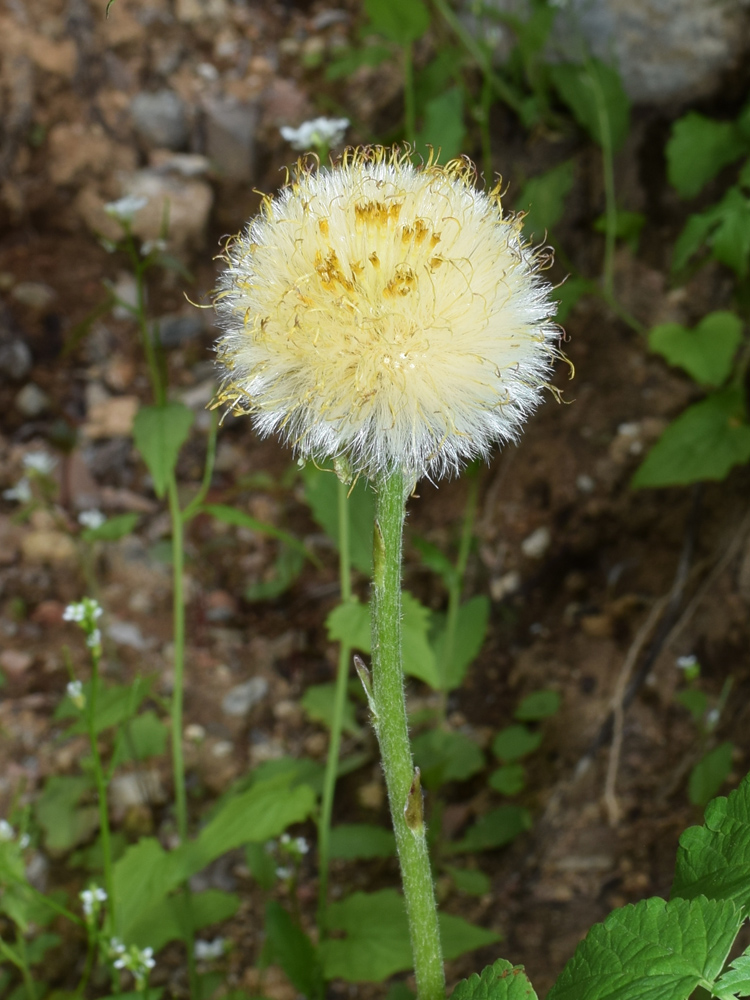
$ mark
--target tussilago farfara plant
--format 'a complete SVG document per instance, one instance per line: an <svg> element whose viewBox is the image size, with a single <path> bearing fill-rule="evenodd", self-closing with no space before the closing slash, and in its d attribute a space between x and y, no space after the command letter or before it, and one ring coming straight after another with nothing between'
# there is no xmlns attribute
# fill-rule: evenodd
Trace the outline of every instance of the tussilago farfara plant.
<svg viewBox="0 0 750 1000"><path fill-rule="evenodd" d="M402 872L420 1000L444 995L444 979L419 782L411 757L403 693L400 624L401 542L405 499L421 475L436 478L455 471L472 458L487 455L493 443L513 440L540 397L558 350L551 285L539 275L549 258L523 239L520 217L503 214L499 187L488 193L475 187L476 170L468 159L414 166L407 151L370 147L349 150L328 170L302 159L279 196L265 198L260 215L226 247L226 264L214 302L224 331L217 345L224 380L217 400L239 413L250 413L260 434L278 433L302 459L333 459L346 476L366 475L377 492L372 603L373 675L361 669L379 739Z"/></svg>

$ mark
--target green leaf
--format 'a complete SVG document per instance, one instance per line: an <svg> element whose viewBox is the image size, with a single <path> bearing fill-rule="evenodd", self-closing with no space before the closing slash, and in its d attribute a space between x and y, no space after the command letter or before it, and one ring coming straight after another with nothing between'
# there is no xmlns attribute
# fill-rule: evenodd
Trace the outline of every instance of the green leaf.
<svg viewBox="0 0 750 1000"><path fill-rule="evenodd" d="M748 145L733 122L719 122L708 118L696 112L690 112L674 123L666 149L668 180L681 196L688 198L698 194L705 184L718 174L722 168L742 156Z"/></svg>
<svg viewBox="0 0 750 1000"><path fill-rule="evenodd" d="M444 163L458 155L462 151L465 135L463 94L459 87L452 87L426 103L423 124L416 137L417 150L425 156L429 151L428 146L440 153L440 161Z"/></svg>
<svg viewBox="0 0 750 1000"><path fill-rule="evenodd" d="M527 810L514 805L503 805L481 817L474 826L470 827L463 839L455 843L447 845L446 850L451 853L462 853L494 849L505 846L531 827L531 818Z"/></svg>
<svg viewBox="0 0 750 1000"><path fill-rule="evenodd" d="M421 0L410 0L405 4L399 0L365 0L364 6L374 29L396 44L405 46L419 39L429 27L430 19L429 10Z"/></svg>
<svg viewBox="0 0 750 1000"><path fill-rule="evenodd" d="M152 710L147 710L128 723L115 760L116 766L129 760L141 760L155 756L161 756L165 752L168 736L168 732L165 725Z"/></svg>
<svg viewBox="0 0 750 1000"><path fill-rule="evenodd" d="M272 853L266 849L266 844L256 843L249 843L245 849L245 857L247 866L252 876L261 888L267 891L271 890L276 885L277 879L276 873L277 863Z"/></svg>
<svg viewBox="0 0 750 1000"><path fill-rule="evenodd" d="M318 560L313 556L301 541L289 533L270 524L259 520L246 513L228 505L218 504L205 504L200 507L201 512L207 513L223 523L238 527L242 527L263 535L274 538L282 542L291 549L295 550L308 559L319 564Z"/></svg>
<svg viewBox="0 0 750 1000"><path fill-rule="evenodd" d="M81 536L84 541L91 543L97 541L116 541L132 533L139 519L139 513L127 513L108 519L97 528L88 528L81 532Z"/></svg>
<svg viewBox="0 0 750 1000"><path fill-rule="evenodd" d="M680 838L672 896L688 899L703 895L711 899L732 899L739 907L750 908L750 775L727 797L719 797L710 802L706 809L704 826L689 827Z"/></svg>
<svg viewBox="0 0 750 1000"><path fill-rule="evenodd" d="M700 724L702 721L707 709L708 700L706 694L700 691L693 689L687 689L676 692L674 696L676 701L685 707L691 714L696 723Z"/></svg>
<svg viewBox="0 0 750 1000"><path fill-rule="evenodd" d="M446 866L446 870L451 877L458 890L469 895L478 896L484 895L490 891L491 885L489 877L482 872L476 869L457 868L452 866Z"/></svg>
<svg viewBox="0 0 750 1000"><path fill-rule="evenodd" d="M646 221L646 216L640 213L617 208L615 222L615 238L625 241L633 255L637 252L641 231ZM601 215L594 221L594 230L601 233L607 233L607 215Z"/></svg>
<svg viewBox="0 0 750 1000"><path fill-rule="evenodd" d="M279 963L293 986L308 999L323 996L323 983L320 965L316 949L308 936L292 919L288 912L275 900L270 900L266 906L265 928L272 958Z"/></svg>
<svg viewBox="0 0 750 1000"><path fill-rule="evenodd" d="M94 725L95 732L99 734L108 728L119 727L134 716L143 700L149 696L153 679L137 677L130 685L112 685L106 688L98 688ZM55 712L55 719L73 717L77 720L67 731L66 736L88 733L85 715L66 697ZM90 696L90 681L82 684L87 703Z"/></svg>
<svg viewBox="0 0 750 1000"><path fill-rule="evenodd" d="M553 289L553 297L557 299L558 303L556 318L559 323L564 323L577 302L585 295L596 291L596 286L589 280L582 278L569 278L564 283L557 286Z"/></svg>
<svg viewBox="0 0 750 1000"><path fill-rule="evenodd" d="M500 731L493 742L492 749L495 755L502 761L507 763L519 760L538 749L541 744L543 736L539 730L535 732L522 725L512 725Z"/></svg>
<svg viewBox="0 0 750 1000"><path fill-rule="evenodd" d="M378 66L393 55L391 47L382 45L369 45L359 49L348 49L333 59L327 66L325 76L327 80L331 81L352 75L363 66L374 68Z"/></svg>
<svg viewBox="0 0 750 1000"><path fill-rule="evenodd" d="M214 889L192 894L190 910L186 909L184 899L180 894L156 899L150 907L142 909L137 920L128 927L127 940L141 947L151 946L156 952L170 941L182 938L188 933L193 933L205 927L231 918L239 907L239 897L235 894Z"/></svg>
<svg viewBox="0 0 750 1000"><path fill-rule="evenodd" d="M56 947L61 943L62 939L58 934L52 933L41 933L26 944L26 959L29 965L34 965L40 962L45 956L46 952L52 948Z"/></svg>
<svg viewBox="0 0 750 1000"><path fill-rule="evenodd" d="M331 641L338 641L354 649L369 653L371 648L371 627L369 607L356 599L339 605L330 612L326 621L328 636Z"/></svg>
<svg viewBox="0 0 750 1000"><path fill-rule="evenodd" d="M413 967L408 925L403 899L395 889L385 889L374 893L355 893L340 902L330 904L328 910L328 926L330 930L346 932L345 938L329 938L320 945L325 979L340 978L350 982L370 981L378 982L397 972L409 970ZM498 941L498 934L469 924L460 918L439 913L439 923L445 959L452 959L465 952Z"/></svg>
<svg viewBox="0 0 750 1000"><path fill-rule="evenodd" d="M675 242L673 250L672 271L676 274L683 270L692 256L706 243L709 234L717 222L713 211L703 213L697 213L690 216L683 230Z"/></svg>
<svg viewBox="0 0 750 1000"><path fill-rule="evenodd" d="M517 210L525 211L524 232L529 236L541 240L544 234L553 228L563 216L566 201L574 180L574 161L568 160L544 173L526 181L516 202Z"/></svg>
<svg viewBox="0 0 750 1000"><path fill-rule="evenodd" d="M298 549L282 546L274 563L272 573L270 577L250 585L245 589L244 594L245 599L251 602L274 600L287 591L297 578L302 570L304 562L304 557ZM309 556L318 565L317 559Z"/></svg>
<svg viewBox="0 0 750 1000"><path fill-rule="evenodd" d="M474 974L458 983L451 995L450 1000L537 1000L537 995L534 991L522 966L514 966L506 960L498 959L493 965L485 968L480 975Z"/></svg>
<svg viewBox="0 0 750 1000"><path fill-rule="evenodd" d="M463 733L440 729L434 729L420 735L413 740L412 747L415 762L421 769L423 786L434 790L451 780L461 781L465 780L482 770L485 763L484 756L478 746Z"/></svg>
<svg viewBox="0 0 750 1000"><path fill-rule="evenodd" d="M490 610L490 601L485 595L476 595L460 606L457 614L450 662L443 665L444 649L446 638L445 626L436 639L434 645L434 653L437 661L443 668L441 690L448 691L460 687L466 675L468 668L480 651L486 636Z"/></svg>
<svg viewBox="0 0 750 1000"><path fill-rule="evenodd" d="M441 577L446 588L450 588L456 578L456 568L446 554L436 545L418 536L412 536L411 541L419 553L423 563L429 569Z"/></svg>
<svg viewBox="0 0 750 1000"><path fill-rule="evenodd" d="M420 118L425 110L428 103L441 95L450 88L451 84L460 82L462 62L464 55L463 51L442 41L434 56L423 68L415 69L415 102L417 109L417 114Z"/></svg>
<svg viewBox="0 0 750 1000"><path fill-rule="evenodd" d="M558 692L549 690L541 690L532 693L525 697L517 707L514 713L514 718L519 721L537 721L553 715L559 710L561 700Z"/></svg>
<svg viewBox="0 0 750 1000"><path fill-rule="evenodd" d="M682 485L704 480L722 480L735 465L747 462L750 457L750 428L746 421L742 394L737 388L731 387L711 394L700 402L689 407L669 425L634 475L631 484L634 488Z"/></svg>
<svg viewBox="0 0 750 1000"><path fill-rule="evenodd" d="M309 686L303 696L300 703L311 720L324 724L328 729L332 728L334 713L335 689L336 685L332 683ZM361 729L357 724L354 712L354 704L346 697L344 707L342 726L344 731L356 736Z"/></svg>
<svg viewBox="0 0 750 1000"><path fill-rule="evenodd" d="M710 386L720 386L731 374L733 359L742 338L742 321L733 313L719 310L708 315L692 330L675 323L661 324L650 331L648 340L650 348L661 355L671 364L681 367L700 384Z"/></svg>
<svg viewBox="0 0 750 1000"><path fill-rule="evenodd" d="M151 406L141 407L135 418L133 428L134 443L146 463L152 478L156 495L161 498L165 495L169 480L175 469L180 449L187 439L194 419L194 414L187 406L178 402L169 402L161 406Z"/></svg>
<svg viewBox="0 0 750 1000"><path fill-rule="evenodd" d="M738 187L732 187L728 191L714 211L719 223L709 240L713 255L717 260L734 270L738 277L743 278L747 273L750 254L750 201Z"/></svg>
<svg viewBox="0 0 750 1000"><path fill-rule="evenodd" d="M517 794L522 791L526 784L525 769L521 764L514 763L505 765L497 769L489 776L488 783L493 789L501 794L508 796L512 796Z"/></svg>
<svg viewBox="0 0 750 1000"><path fill-rule="evenodd" d="M57 775L49 778L45 784L44 790L35 803L35 815L44 832L44 842L47 850L57 853L66 851L88 839L99 825L99 812L96 806L79 807L78 804L83 795L92 788L91 780L86 776Z"/></svg>
<svg viewBox="0 0 750 1000"><path fill-rule="evenodd" d="M547 1000L656 1000L686 1000L699 984L712 982L720 972L742 921L742 913L730 902L699 898L691 901L676 899L668 903L661 898L652 898L614 911L604 922L593 927L578 948L549 993Z"/></svg>
<svg viewBox="0 0 750 1000"><path fill-rule="evenodd" d="M729 742L724 742L706 754L693 768L689 779L688 792L691 803L700 806L705 806L718 792L731 771L734 746Z"/></svg>
<svg viewBox="0 0 750 1000"><path fill-rule="evenodd" d="M390 857L394 856L396 852L395 839L391 831L378 826L367 824L342 824L332 828L330 834L330 857L343 860L366 859Z"/></svg>
<svg viewBox="0 0 750 1000"><path fill-rule="evenodd" d="M559 64L548 67L553 83L565 104L569 107L578 122L601 147L610 144L613 150L620 148L624 142L629 130L630 105L619 75L615 69L596 59L591 59L585 65Z"/></svg>
<svg viewBox="0 0 750 1000"><path fill-rule="evenodd" d="M747 949L731 963L729 970L723 974L713 988L713 995L721 1000L732 1000L736 997L750 997L750 955Z"/></svg>
<svg viewBox="0 0 750 1000"><path fill-rule="evenodd" d="M369 576L372 568L372 546L375 498L373 491L365 479L360 477L348 493L346 504L349 518L350 554L352 565L361 572ZM308 462L302 471L306 499L315 520L338 547L339 529L338 521L339 481L333 471L316 467Z"/></svg>

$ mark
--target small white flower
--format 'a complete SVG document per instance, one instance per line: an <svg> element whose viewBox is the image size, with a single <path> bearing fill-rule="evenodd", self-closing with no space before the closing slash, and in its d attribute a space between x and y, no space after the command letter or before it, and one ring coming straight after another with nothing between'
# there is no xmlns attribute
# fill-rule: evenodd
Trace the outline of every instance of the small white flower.
<svg viewBox="0 0 750 1000"><path fill-rule="evenodd" d="M195 955L197 959L206 961L219 958L225 953L226 947L226 942L224 938L219 937L211 941L196 940L195 945Z"/></svg>
<svg viewBox="0 0 750 1000"><path fill-rule="evenodd" d="M57 463L57 459L45 452L39 451L24 454L22 461L24 468L46 476L50 475Z"/></svg>
<svg viewBox="0 0 750 1000"><path fill-rule="evenodd" d="M79 710L82 710L85 706L86 699L81 681L77 680L73 680L67 684L66 691L68 697Z"/></svg>
<svg viewBox="0 0 750 1000"><path fill-rule="evenodd" d="M155 961L153 957L153 948L147 947L142 950L140 955L142 963L147 969L151 969L155 967Z"/></svg>
<svg viewBox="0 0 750 1000"><path fill-rule="evenodd" d="M676 665L680 670L690 670L694 668L699 664L696 656L692 654L689 655L684 655L677 658Z"/></svg>
<svg viewBox="0 0 750 1000"><path fill-rule="evenodd" d="M88 634L86 641L86 645L90 648L95 648L101 646L101 630L97 628Z"/></svg>
<svg viewBox="0 0 750 1000"><path fill-rule="evenodd" d="M106 522L107 518L102 512L97 509L89 509L81 512L78 516L78 522L84 527L95 530L99 528Z"/></svg>
<svg viewBox="0 0 750 1000"><path fill-rule="evenodd" d="M109 946L111 954L116 955L120 955L124 953L126 949L124 943L118 938L114 937L110 939Z"/></svg>
<svg viewBox="0 0 750 1000"><path fill-rule="evenodd" d="M291 868L282 866L276 867L276 876L280 879L287 879L291 877L293 873Z"/></svg>
<svg viewBox="0 0 750 1000"><path fill-rule="evenodd" d="M148 202L148 198L129 195L116 201L108 203L104 207L107 214L111 217L122 223L131 223L134 217Z"/></svg>
<svg viewBox="0 0 750 1000"><path fill-rule="evenodd" d="M318 118L304 122L297 128L286 126L281 127L280 132L283 138L291 144L293 148L302 151L309 150L315 147L324 146L332 147L340 145L343 141L346 130L351 123L347 118L335 119L323 117Z"/></svg>
<svg viewBox="0 0 750 1000"><path fill-rule="evenodd" d="M280 838L280 844L285 847L289 845L291 841L290 835L287 833L283 833Z"/></svg>
<svg viewBox="0 0 750 1000"><path fill-rule="evenodd" d="M168 248L167 242L163 239L157 238L159 239L148 240L143 243L141 247L141 254L144 258L148 256L153 252L165 253Z"/></svg>
<svg viewBox="0 0 750 1000"><path fill-rule="evenodd" d="M7 842L13 840L15 836L15 829L4 819L0 819L0 842Z"/></svg>
<svg viewBox="0 0 750 1000"><path fill-rule="evenodd" d="M105 902L107 898L107 894L105 890L100 887L94 886L95 887L81 891L80 896L84 913L86 917L92 917L99 909L99 904Z"/></svg>
<svg viewBox="0 0 750 1000"><path fill-rule="evenodd" d="M707 712L705 718L706 724L709 729L713 729L718 724L720 717L720 710L717 708L713 708Z"/></svg>
<svg viewBox="0 0 750 1000"><path fill-rule="evenodd" d="M24 832L19 839L19 845L21 849L25 849L29 846L30 842L30 836Z"/></svg>
<svg viewBox="0 0 750 1000"><path fill-rule="evenodd" d="M3 497L7 500L12 501L16 501L20 503L28 503L32 498L32 494L31 485L27 477L22 477L15 486L7 489L3 491Z"/></svg>
<svg viewBox="0 0 750 1000"><path fill-rule="evenodd" d="M296 848L300 855L306 855L309 850L309 845L304 837L297 837L295 843Z"/></svg>

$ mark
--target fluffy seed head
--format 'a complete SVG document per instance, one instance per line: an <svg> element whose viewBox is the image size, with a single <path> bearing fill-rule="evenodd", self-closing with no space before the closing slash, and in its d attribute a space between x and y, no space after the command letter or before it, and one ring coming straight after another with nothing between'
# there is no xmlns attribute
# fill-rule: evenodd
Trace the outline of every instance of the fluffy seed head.
<svg viewBox="0 0 750 1000"><path fill-rule="evenodd" d="M539 276L548 258L523 241L520 216L503 215L498 188L488 194L475 187L476 168L466 159L414 166L404 151L370 147L348 150L331 169L319 169L304 159L276 198L265 197L261 211L243 233L228 242L215 303L223 333L216 346L224 378L217 402L253 416L260 434L280 433L303 459L336 458L353 472L373 478L400 468L412 481L423 475L439 477L486 453L494 442L515 439L525 418L538 402L555 356L558 337L550 284Z"/></svg>

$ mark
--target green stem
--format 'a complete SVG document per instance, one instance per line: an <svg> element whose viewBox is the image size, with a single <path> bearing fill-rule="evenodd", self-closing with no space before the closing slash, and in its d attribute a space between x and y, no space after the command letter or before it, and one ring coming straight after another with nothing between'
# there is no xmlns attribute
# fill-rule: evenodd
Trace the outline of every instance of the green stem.
<svg viewBox="0 0 750 1000"><path fill-rule="evenodd" d="M405 137L407 142L413 145L416 140L416 120L413 54L413 46L411 42L403 46L404 95L405 111Z"/></svg>
<svg viewBox="0 0 750 1000"><path fill-rule="evenodd" d="M445 981L431 868L422 814L422 798L418 771L414 769L409 740L403 681L401 638L401 566L402 536L406 497L403 475L398 471L380 477L377 487L373 561L372 614L372 701L374 724L379 741L400 865L414 961L419 1000L442 1000L445 995Z"/></svg>
<svg viewBox="0 0 750 1000"><path fill-rule="evenodd" d="M211 422L207 442L207 450L202 481L198 491L182 512L182 520L184 525L198 513L210 488L215 463L218 429L218 412L214 410L211 415Z"/></svg>
<svg viewBox="0 0 750 1000"><path fill-rule="evenodd" d="M594 71L590 71L589 76L595 99L602 142L603 180L605 193L605 248L603 270L603 288L608 299L614 300L614 258L616 242L617 216L614 170L614 154L611 129L606 100Z"/></svg>
<svg viewBox="0 0 750 1000"><path fill-rule="evenodd" d="M184 663L185 659L185 612L183 586L184 558L184 528L183 513L180 508L176 477L173 472L169 477L168 494L172 531L173 619L174 677L171 704L171 728L176 817L179 840L183 844L187 842L188 824L183 747ZM187 929L184 940L187 956L191 998L199 998L199 985L196 972L192 929ZM188 928L192 928L192 898L189 886L185 883L182 888L183 902L186 911Z"/></svg>
<svg viewBox="0 0 750 1000"><path fill-rule="evenodd" d="M481 135L483 166L486 184L492 187L493 175L490 120L492 97L492 86L488 77L484 76L482 84L480 109L481 113L480 130Z"/></svg>
<svg viewBox="0 0 750 1000"><path fill-rule="evenodd" d="M92 756L95 782L97 790L100 824L100 831L103 861L105 889L107 894L107 923L113 934L116 926L116 902L114 891L112 872L111 842L108 812L107 787L98 747L96 727L96 709L99 681L99 669L100 651L95 647L92 651L92 673L87 708L87 727Z"/></svg>
<svg viewBox="0 0 750 1000"><path fill-rule="evenodd" d="M339 759L346 694L352 650L346 643L342 643L339 652L334 701L334 709L326 767L318 832L319 880L318 923L321 937L325 937L330 851L330 836L332 812ZM340 587L342 604L348 603L352 598L351 581L350 533L347 486L339 480L338 487L338 531Z"/></svg>
<svg viewBox="0 0 750 1000"><path fill-rule="evenodd" d="M457 622L464 585L464 579L470 550L477 507L479 479L475 469L469 477L469 491L466 503L456 564L449 588L445 636L439 668L439 675L441 683L440 722L445 721L449 688L448 673L454 653Z"/></svg>

